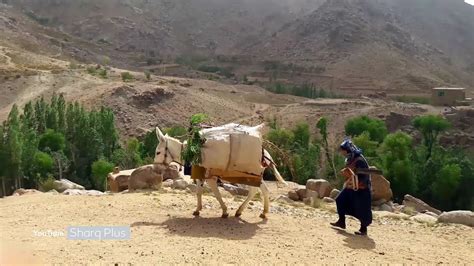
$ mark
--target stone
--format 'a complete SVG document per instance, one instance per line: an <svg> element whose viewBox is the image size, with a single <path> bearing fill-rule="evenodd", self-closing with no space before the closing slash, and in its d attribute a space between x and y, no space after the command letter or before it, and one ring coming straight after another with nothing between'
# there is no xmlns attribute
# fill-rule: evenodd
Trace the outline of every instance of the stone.
<svg viewBox="0 0 474 266"><path fill-rule="evenodd" d="M330 193L329 197L333 199L336 199L337 197L340 193L341 192L337 189L333 189Z"/></svg>
<svg viewBox="0 0 474 266"><path fill-rule="evenodd" d="M158 189L161 187L162 181L161 168L152 164L148 165L142 166L134 170L131 174L129 180L129 184L128 188L131 192L137 189Z"/></svg>
<svg viewBox="0 0 474 266"><path fill-rule="evenodd" d="M163 178L163 180L174 179L176 179L180 177L179 166L178 166L174 164L170 164L167 168L163 170L162 174Z"/></svg>
<svg viewBox="0 0 474 266"><path fill-rule="evenodd" d="M58 180L55 180L54 183L54 189L59 192L61 193L67 190L68 189L75 189L82 190L86 189L84 187L73 182L67 179L62 179Z"/></svg>
<svg viewBox="0 0 474 266"><path fill-rule="evenodd" d="M381 175L373 174L371 175L372 193L372 201L376 201L384 199L384 200L389 201L393 198L393 193L390 186L390 182L384 177ZM370 168L374 168L376 167L372 167Z"/></svg>
<svg viewBox="0 0 474 266"><path fill-rule="evenodd" d="M47 193L55 195L58 195L60 193L54 189L51 190L47 192Z"/></svg>
<svg viewBox="0 0 474 266"><path fill-rule="evenodd" d="M106 194L102 192L101 191L93 190L88 190L72 189L68 189L61 194L66 195L81 195L98 196Z"/></svg>
<svg viewBox="0 0 474 266"><path fill-rule="evenodd" d="M182 179L178 179L174 180L172 185L171 188L181 190L185 190L187 188L188 184L188 182Z"/></svg>
<svg viewBox="0 0 474 266"><path fill-rule="evenodd" d="M408 194L404 196L403 205L405 205L405 209L407 207L411 207L415 209L416 211L421 213L429 211L439 215L442 213L441 211L430 206L421 200L414 197Z"/></svg>
<svg viewBox="0 0 474 266"><path fill-rule="evenodd" d="M277 197L275 201L277 202L290 204L294 202L294 201L289 198L288 196L284 195L279 195L281 196Z"/></svg>
<svg viewBox="0 0 474 266"><path fill-rule="evenodd" d="M299 201L300 199L299 195L298 195L297 191L293 190L289 190L291 191L288 191L288 196L291 200L295 201Z"/></svg>
<svg viewBox="0 0 474 266"><path fill-rule="evenodd" d="M230 192L226 191L223 187L220 187L218 188L220 193L223 199L224 198L232 198L234 197Z"/></svg>
<svg viewBox="0 0 474 266"><path fill-rule="evenodd" d="M297 187L296 192L298 194L299 200L301 200L307 197L306 195L307 193L307 191L306 187L302 185L298 185L298 189Z"/></svg>
<svg viewBox="0 0 474 266"><path fill-rule="evenodd" d="M188 190L192 193L196 193L197 189L197 185L195 184L188 184L187 189L190 189Z"/></svg>
<svg viewBox="0 0 474 266"><path fill-rule="evenodd" d="M163 187L168 187L168 188L172 187L174 180L170 179L163 181L162 186Z"/></svg>
<svg viewBox="0 0 474 266"><path fill-rule="evenodd" d="M15 190L12 196L16 196L29 195L37 194L44 193L40 191L35 189L25 189L21 188L16 190Z"/></svg>
<svg viewBox="0 0 474 266"><path fill-rule="evenodd" d="M393 206L389 205L391 204L385 203L381 205L380 204L380 209L381 211L394 212L394 210Z"/></svg>
<svg viewBox="0 0 474 266"><path fill-rule="evenodd" d="M433 217L437 218L440 216L432 212L426 212L423 214L429 215Z"/></svg>
<svg viewBox="0 0 474 266"><path fill-rule="evenodd" d="M438 221L442 223L450 223L468 225L466 226L474 227L474 212L470 211L466 211L458 210L456 211L444 212L438 217Z"/></svg>
<svg viewBox="0 0 474 266"><path fill-rule="evenodd" d="M318 192L320 198L329 197L331 192L332 188L330 184L327 180L321 179L309 179L306 184L307 191L308 190L310 190Z"/></svg>
<svg viewBox="0 0 474 266"><path fill-rule="evenodd" d="M312 190L308 190L306 194L306 198L320 198L320 196L318 192Z"/></svg>
<svg viewBox="0 0 474 266"><path fill-rule="evenodd" d="M330 203L335 203L335 200L333 198L329 197L324 197L323 200L323 202Z"/></svg>
<svg viewBox="0 0 474 266"><path fill-rule="evenodd" d="M402 219L409 219L410 217L411 216L403 213L395 213L384 211L374 211L374 216L380 218L385 218Z"/></svg>
<svg viewBox="0 0 474 266"><path fill-rule="evenodd" d="M371 205L374 206L380 206L388 202L388 201L384 199L379 199L381 200L373 201L372 201Z"/></svg>
<svg viewBox="0 0 474 266"><path fill-rule="evenodd" d="M223 185L222 185L225 190L229 192L233 195L243 196L247 196L249 191L247 191L249 190L242 187L224 183Z"/></svg>
<svg viewBox="0 0 474 266"><path fill-rule="evenodd" d="M423 223L429 224L433 224L437 223L438 219L430 215L424 214L425 213L420 213L410 218L410 220L411 220Z"/></svg>

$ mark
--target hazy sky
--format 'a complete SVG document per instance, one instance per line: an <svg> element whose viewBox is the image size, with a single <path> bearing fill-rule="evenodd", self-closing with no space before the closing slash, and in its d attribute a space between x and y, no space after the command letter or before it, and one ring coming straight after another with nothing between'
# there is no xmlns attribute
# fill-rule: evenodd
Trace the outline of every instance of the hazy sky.
<svg viewBox="0 0 474 266"><path fill-rule="evenodd" d="M473 5L474 5L474 0L465 0L465 2L470 4Z"/></svg>

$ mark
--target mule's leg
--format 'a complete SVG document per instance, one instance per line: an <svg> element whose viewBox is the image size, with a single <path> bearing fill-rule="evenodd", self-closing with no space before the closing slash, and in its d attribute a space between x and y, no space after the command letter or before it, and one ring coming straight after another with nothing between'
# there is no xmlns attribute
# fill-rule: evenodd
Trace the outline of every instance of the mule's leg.
<svg viewBox="0 0 474 266"><path fill-rule="evenodd" d="M261 192L262 192L264 208L263 209L263 213L259 216L263 219L265 219L267 214L269 213L269 202L270 204L269 197L269 190L266 184L262 181L260 188Z"/></svg>
<svg viewBox="0 0 474 266"><path fill-rule="evenodd" d="M218 178L214 177L207 180L207 181L216 198L220 204L223 211L222 216L222 218L226 218L229 216L227 212L227 207L222 199L222 197L219 191L217 184L217 179Z"/></svg>
<svg viewBox="0 0 474 266"><path fill-rule="evenodd" d="M199 216L202 209L202 199L203 187L204 181L202 180L197 179L196 182L197 187L196 191L197 201L197 207L193 214L195 216Z"/></svg>
<svg viewBox="0 0 474 266"><path fill-rule="evenodd" d="M257 192L257 188L255 187L250 187L248 195L244 202L241 205L236 212L235 216L238 217L240 217L244 209L246 208L248 203L252 200Z"/></svg>

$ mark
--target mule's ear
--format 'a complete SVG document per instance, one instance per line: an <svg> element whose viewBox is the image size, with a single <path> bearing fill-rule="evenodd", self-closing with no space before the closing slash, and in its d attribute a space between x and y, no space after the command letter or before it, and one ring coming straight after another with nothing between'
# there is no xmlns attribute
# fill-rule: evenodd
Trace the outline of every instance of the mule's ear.
<svg viewBox="0 0 474 266"><path fill-rule="evenodd" d="M157 126L156 129L156 134L159 141L164 140L165 137L162 132Z"/></svg>

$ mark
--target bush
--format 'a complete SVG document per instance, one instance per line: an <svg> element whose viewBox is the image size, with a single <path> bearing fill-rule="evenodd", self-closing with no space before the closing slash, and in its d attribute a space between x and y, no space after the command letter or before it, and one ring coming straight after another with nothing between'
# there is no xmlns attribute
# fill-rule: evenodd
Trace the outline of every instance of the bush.
<svg viewBox="0 0 474 266"><path fill-rule="evenodd" d="M96 75L97 73L97 68L93 66L89 66L91 67L87 67L87 72L92 75Z"/></svg>
<svg viewBox="0 0 474 266"><path fill-rule="evenodd" d="M40 181L39 184L39 189L44 192L47 192L51 190L55 189L55 183L54 185L55 180L54 177L50 176L48 176L48 178L43 181Z"/></svg>
<svg viewBox="0 0 474 266"><path fill-rule="evenodd" d="M34 163L33 161L34 167L34 171L36 174L37 178L39 178L39 181L48 176L52 172L54 164L54 161L52 157L48 154L44 152L37 152L34 157Z"/></svg>
<svg viewBox="0 0 474 266"><path fill-rule="evenodd" d="M387 128L383 120L377 119L373 119L366 116L361 116L352 119L347 122L345 126L345 130L346 134L353 137L358 136L364 133L364 132L368 132L371 140L381 143L384 139L388 132Z"/></svg>
<svg viewBox="0 0 474 266"><path fill-rule="evenodd" d="M106 179L109 173L113 171L115 165L109 162L104 159L98 159L100 160L96 161L92 164L92 170L93 184L95 188L102 191L106 189Z"/></svg>
<svg viewBox="0 0 474 266"><path fill-rule="evenodd" d="M144 73L146 80L150 81L151 79L151 73L149 71L145 71Z"/></svg>
<svg viewBox="0 0 474 266"><path fill-rule="evenodd" d="M365 156L369 158L373 158L377 157L377 151L379 144L379 143L370 139L370 135L369 132L365 131L360 135L354 138L353 141L354 143L357 147L361 148Z"/></svg>
<svg viewBox="0 0 474 266"><path fill-rule="evenodd" d="M107 70L105 69L100 69L98 72L98 74L101 78L106 79L107 77Z"/></svg>
<svg viewBox="0 0 474 266"><path fill-rule="evenodd" d="M127 72L122 72L121 75L122 81L126 82L131 81L135 78L134 77L131 73Z"/></svg>

